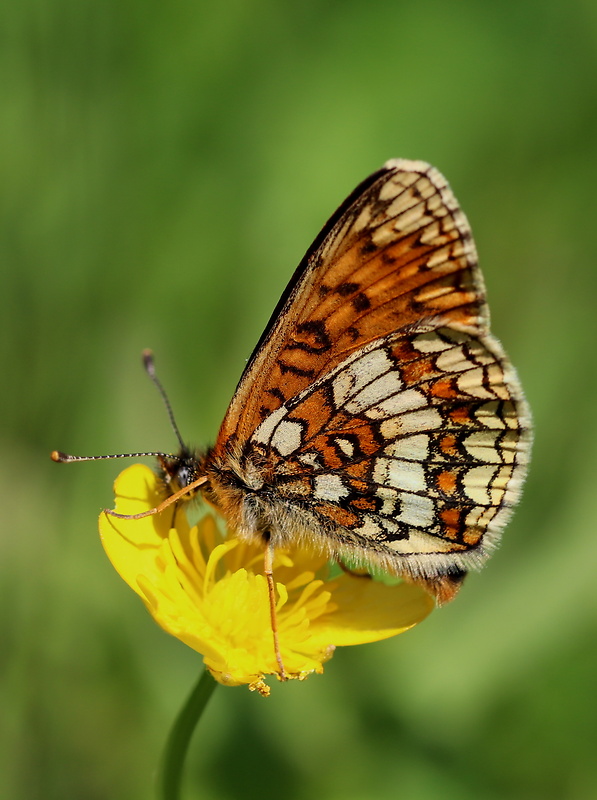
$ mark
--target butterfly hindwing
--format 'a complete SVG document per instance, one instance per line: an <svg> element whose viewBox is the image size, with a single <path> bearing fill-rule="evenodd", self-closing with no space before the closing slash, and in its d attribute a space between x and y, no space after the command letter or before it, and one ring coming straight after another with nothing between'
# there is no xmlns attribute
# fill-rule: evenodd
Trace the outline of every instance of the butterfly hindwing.
<svg viewBox="0 0 597 800"><path fill-rule="evenodd" d="M525 458L525 437L520 419L525 413L518 400L519 386L493 337L478 338L465 329L416 327L404 333L391 334L360 349L264 420L247 443L248 452L271 466L270 488L279 502L293 505L315 518L308 527L315 537L335 539L340 550L378 560L391 571L418 574L438 574L442 565L451 564L463 569L481 563L518 495Z"/></svg>

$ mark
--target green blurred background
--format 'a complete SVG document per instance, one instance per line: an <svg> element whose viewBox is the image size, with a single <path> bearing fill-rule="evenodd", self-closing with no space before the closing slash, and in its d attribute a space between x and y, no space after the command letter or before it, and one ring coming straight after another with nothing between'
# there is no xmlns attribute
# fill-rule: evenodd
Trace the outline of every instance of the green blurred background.
<svg viewBox="0 0 597 800"><path fill-rule="evenodd" d="M494 328L518 369L537 423L534 457L524 499L496 556L481 575L471 576L457 601L402 638L338 652L322 677L274 688L268 701L241 688L218 690L189 756L186 797L220 800L240 798L303 800L558 798L597 798L597 700L595 480L597 473L596 377L597 79L597 2L484 2L248 1L29 0L2 4L0 23L1 298L3 494L0 616L3 690L0 730L0 796L18 799L140 800L151 796L152 776L167 729L198 673L201 657L159 630L104 557L96 531L97 512L110 502L116 462L58 467L47 458L51 448L91 454L175 447L163 407L140 367L140 350L151 346L186 438L204 444L212 441L244 364L292 271L324 220L358 182L392 156L427 159L447 175L473 226L491 301Z"/></svg>

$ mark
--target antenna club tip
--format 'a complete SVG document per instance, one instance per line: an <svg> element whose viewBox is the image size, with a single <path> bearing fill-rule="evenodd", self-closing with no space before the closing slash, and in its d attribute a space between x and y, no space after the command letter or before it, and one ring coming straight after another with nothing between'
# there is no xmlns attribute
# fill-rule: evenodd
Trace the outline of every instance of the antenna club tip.
<svg viewBox="0 0 597 800"><path fill-rule="evenodd" d="M143 350L142 355L143 362L146 367L153 365L154 358L152 349L147 348Z"/></svg>
<svg viewBox="0 0 597 800"><path fill-rule="evenodd" d="M50 458L55 462L60 463L66 463L69 459L67 455L59 451L55 450L50 454Z"/></svg>

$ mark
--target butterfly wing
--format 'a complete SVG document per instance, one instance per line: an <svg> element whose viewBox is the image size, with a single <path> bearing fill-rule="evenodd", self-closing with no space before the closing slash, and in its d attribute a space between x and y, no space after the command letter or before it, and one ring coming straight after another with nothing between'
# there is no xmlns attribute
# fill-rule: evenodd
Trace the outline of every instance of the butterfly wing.
<svg viewBox="0 0 597 800"><path fill-rule="evenodd" d="M431 577L479 566L491 551L519 494L526 462L526 409L512 388L518 389L514 374L496 340L487 334L479 337L464 329L420 324L402 332L389 334L363 347L265 419L250 438L248 448L271 467L277 500L298 512L296 523L281 529L279 536L289 544L306 530L310 539L334 552L360 556L363 562L377 562L391 571L418 577Z"/></svg>
<svg viewBox="0 0 597 800"><path fill-rule="evenodd" d="M489 323L483 283L468 222L441 173L424 162L397 159L390 161L356 188L325 225L297 269L245 369L219 433L216 448L234 439L245 441L264 418L358 348L375 339L426 318L441 316L445 324L458 323L472 326L484 333Z"/></svg>
<svg viewBox="0 0 597 800"><path fill-rule="evenodd" d="M478 566L490 552L519 493L529 449L529 419L519 383L500 346L488 332L488 311L470 228L443 176L424 162L394 160L361 184L328 222L298 268L242 376L211 456L220 473L212 482L227 487L216 500L242 535L250 537L266 531L279 544L292 545L305 538L335 553L356 554L400 574L434 579Z"/></svg>

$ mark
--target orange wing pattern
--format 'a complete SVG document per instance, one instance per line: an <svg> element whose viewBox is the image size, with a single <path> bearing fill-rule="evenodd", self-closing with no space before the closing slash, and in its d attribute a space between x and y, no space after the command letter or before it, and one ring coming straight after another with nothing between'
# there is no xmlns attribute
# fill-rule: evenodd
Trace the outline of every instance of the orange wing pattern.
<svg viewBox="0 0 597 800"><path fill-rule="evenodd" d="M379 337L430 317L441 316L444 324L459 323L473 326L483 333L489 324L484 290L469 225L441 173L424 162L393 159L356 189L327 223L298 268L251 359L240 382L218 436L217 449L234 437L245 440L266 416L345 358L350 352Z"/></svg>
<svg viewBox="0 0 597 800"><path fill-rule="evenodd" d="M512 396L513 376L496 341L488 335L480 339L460 329L414 325L408 332L390 334L362 348L262 421L245 448L250 460L269 465L269 483L281 501L298 510L309 523L305 528L322 548L375 561L391 571L426 577L451 568L466 570L482 564L519 493L524 465L524 410ZM286 545L291 545L298 532L287 524L277 534Z"/></svg>
<svg viewBox="0 0 597 800"><path fill-rule="evenodd" d="M268 540L279 546L295 546L303 540L335 555L359 556L364 563L376 562L392 572L426 582L439 597L449 600L466 570L480 566L494 546L520 492L530 448L530 419L518 380L499 343L488 332L488 311L470 228L443 176L424 162L394 160L361 184L328 222L298 268L244 372L214 446L202 466L210 481L204 495L221 509L241 538Z"/></svg>

